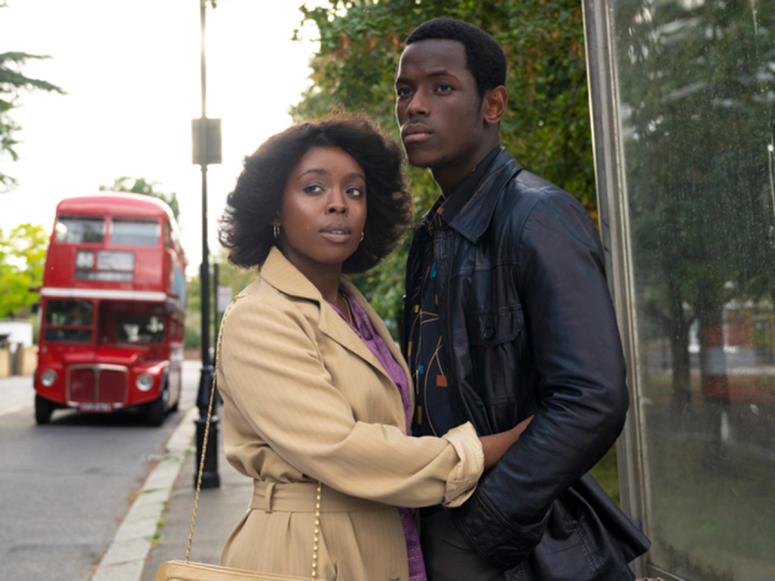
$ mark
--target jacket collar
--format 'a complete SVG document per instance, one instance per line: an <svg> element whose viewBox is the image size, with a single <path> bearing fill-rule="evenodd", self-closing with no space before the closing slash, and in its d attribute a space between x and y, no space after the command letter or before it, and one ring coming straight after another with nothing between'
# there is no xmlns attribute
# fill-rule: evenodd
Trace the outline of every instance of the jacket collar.
<svg viewBox="0 0 775 581"><path fill-rule="evenodd" d="M318 290L285 256L277 247L273 246L260 269L260 277L278 290L288 295L315 301L321 303L326 302Z"/></svg>
<svg viewBox="0 0 775 581"><path fill-rule="evenodd" d="M448 222L449 226L471 242L476 243L491 223L493 215L506 183L523 169L520 165L505 149L501 149L492 162L487 172L483 177L472 196L459 212Z"/></svg>
<svg viewBox="0 0 775 581"><path fill-rule="evenodd" d="M323 333L370 364L388 380L392 383L391 379L376 357L364 342L322 296L318 289L289 261L277 247L273 247L260 270L260 277L279 291L287 295L316 302L319 306L319 314L318 326ZM353 299L364 308L377 331L403 369L406 376L410 378L408 367L381 319L349 279L343 275L340 282Z"/></svg>

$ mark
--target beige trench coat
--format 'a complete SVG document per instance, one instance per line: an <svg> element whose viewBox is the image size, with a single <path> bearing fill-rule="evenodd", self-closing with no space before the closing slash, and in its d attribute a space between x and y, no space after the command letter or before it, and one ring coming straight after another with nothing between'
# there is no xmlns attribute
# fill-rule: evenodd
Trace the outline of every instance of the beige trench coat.
<svg viewBox="0 0 775 581"><path fill-rule="evenodd" d="M223 420L226 455L231 466L257 482L249 510L228 538L222 557L223 565L260 571L303 576L311 575L316 480L322 483L318 575L320 579L352 581L406 580L408 576L405 538L396 506L415 507L438 504L459 506L471 495L483 470L483 454L478 437L470 423L454 429L441 438L406 436L403 404L398 389L365 344L322 297L316 288L276 249L272 249L256 281L237 296L224 317L218 342L217 379L223 399ZM346 277L341 282L366 311L408 376L408 368L380 319Z"/></svg>

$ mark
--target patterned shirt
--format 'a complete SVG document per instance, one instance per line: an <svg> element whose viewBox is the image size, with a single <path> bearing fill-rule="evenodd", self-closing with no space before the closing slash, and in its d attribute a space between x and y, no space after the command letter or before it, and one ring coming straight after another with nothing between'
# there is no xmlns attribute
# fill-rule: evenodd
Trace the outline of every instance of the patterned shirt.
<svg viewBox="0 0 775 581"><path fill-rule="evenodd" d="M413 294L405 298L411 307L410 326L407 333L407 356L414 383L416 407L413 424L413 435L442 435L452 428L466 421L465 417L458 417L449 396L446 369L447 354L440 327L440 299L446 291L438 271L435 250L437 237L444 236L449 228L449 223L459 212L464 211L466 204L476 191L487 170L501 148L496 147L484 157L478 165L447 198L442 194L427 214L421 227L427 230L426 244L419 250L421 258L421 281L409 281Z"/></svg>

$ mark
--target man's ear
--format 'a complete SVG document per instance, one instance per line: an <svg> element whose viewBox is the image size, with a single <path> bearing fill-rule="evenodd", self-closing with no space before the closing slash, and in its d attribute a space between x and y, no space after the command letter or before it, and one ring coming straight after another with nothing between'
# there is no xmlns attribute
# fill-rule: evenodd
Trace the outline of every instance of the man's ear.
<svg viewBox="0 0 775 581"><path fill-rule="evenodd" d="M483 97L482 110L483 119L488 124L494 125L500 122L507 108L508 100L506 89L502 84L487 91Z"/></svg>

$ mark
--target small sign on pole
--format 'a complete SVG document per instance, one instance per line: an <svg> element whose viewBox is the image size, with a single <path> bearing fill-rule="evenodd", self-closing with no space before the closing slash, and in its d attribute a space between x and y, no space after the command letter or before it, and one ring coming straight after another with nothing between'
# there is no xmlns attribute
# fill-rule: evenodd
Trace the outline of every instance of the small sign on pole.
<svg viewBox="0 0 775 581"><path fill-rule="evenodd" d="M222 160L221 149L221 120L208 118L192 119L192 142L193 146L192 159L193 164L203 165L214 164L220 164Z"/></svg>
<svg viewBox="0 0 775 581"><path fill-rule="evenodd" d="M219 286L217 290L217 297L216 306L217 312L221 313L225 312L226 309L230 303L232 298L232 292L230 287L226 286Z"/></svg>

